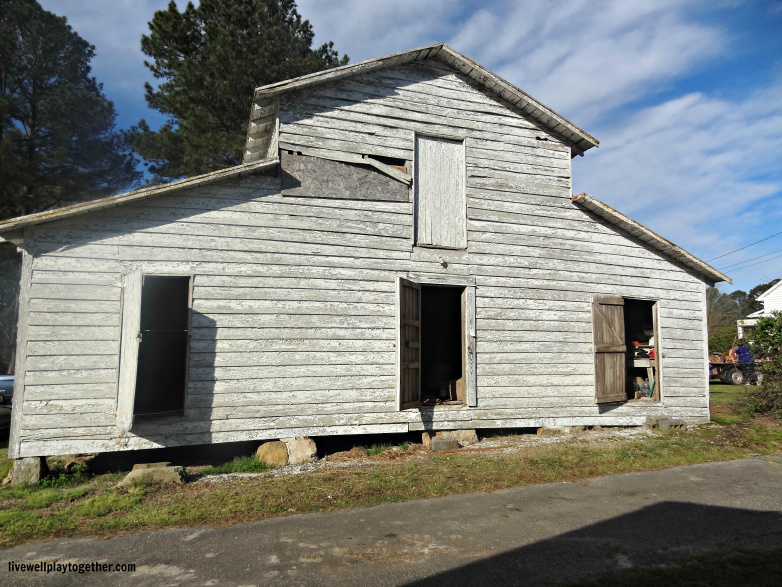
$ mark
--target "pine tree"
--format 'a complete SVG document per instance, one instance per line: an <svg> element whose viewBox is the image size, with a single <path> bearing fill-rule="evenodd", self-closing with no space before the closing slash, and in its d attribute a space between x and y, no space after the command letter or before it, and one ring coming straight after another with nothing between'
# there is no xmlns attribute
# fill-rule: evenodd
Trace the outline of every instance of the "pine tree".
<svg viewBox="0 0 782 587"><path fill-rule="evenodd" d="M90 74L90 62L96 49L73 31L64 18L46 11L34 0L2 0L0 9L0 219L44 210L70 203L114 193L140 179L140 173L136 171L137 161L127 147L122 134L115 131L115 106L102 94L102 86Z"/></svg>
<svg viewBox="0 0 782 587"><path fill-rule="evenodd" d="M331 41L315 49L311 48L314 36L312 25L298 14L294 0L201 0L197 8L190 2L182 13L172 0L166 10L156 11L150 25L150 34L142 37L141 48L153 61L144 63L161 82L156 89L146 83L146 99L150 107L165 114L169 119L156 133L143 120L129 132L135 150L145 159L149 170L160 181L195 175L240 164L254 88L348 63L348 56L340 58Z"/></svg>

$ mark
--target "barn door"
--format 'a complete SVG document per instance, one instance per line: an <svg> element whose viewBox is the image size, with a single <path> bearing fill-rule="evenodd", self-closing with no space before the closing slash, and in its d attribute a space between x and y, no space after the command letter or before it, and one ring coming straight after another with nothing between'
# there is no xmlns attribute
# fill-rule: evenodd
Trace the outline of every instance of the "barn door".
<svg viewBox="0 0 782 587"><path fill-rule="evenodd" d="M595 369L595 394L596 404L604 403L626 401L626 345L624 337L624 299L616 296L603 296L593 298L593 326Z"/></svg>
<svg viewBox="0 0 782 587"><path fill-rule="evenodd" d="M419 406L421 399L421 386L420 382L421 366L421 285L397 276L397 409L401 410Z"/></svg>

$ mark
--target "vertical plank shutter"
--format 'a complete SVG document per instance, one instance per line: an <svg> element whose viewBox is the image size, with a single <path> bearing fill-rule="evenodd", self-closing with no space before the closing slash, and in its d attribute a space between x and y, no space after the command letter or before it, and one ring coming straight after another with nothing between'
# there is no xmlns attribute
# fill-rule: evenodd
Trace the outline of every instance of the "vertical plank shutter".
<svg viewBox="0 0 782 587"><path fill-rule="evenodd" d="M477 407L477 383L476 378L477 374L476 363L476 314L475 287L466 287L463 294L464 336L464 347L465 351L464 356L465 363L464 370L464 375L466 379L466 387L467 405L470 407Z"/></svg>
<svg viewBox="0 0 782 587"><path fill-rule="evenodd" d="M463 141L457 141L438 138L417 136L415 146L415 167L416 245L461 249L466 248L465 158Z"/></svg>
<svg viewBox="0 0 782 587"><path fill-rule="evenodd" d="M420 391L421 359L421 296L420 285L401 277L397 277L397 410L401 410L420 406L421 395Z"/></svg>
<svg viewBox="0 0 782 587"><path fill-rule="evenodd" d="M626 401L626 344L624 338L624 298L613 296L594 297L593 304L593 325L595 368L595 398L597 404L612 402Z"/></svg>
<svg viewBox="0 0 782 587"><path fill-rule="evenodd" d="M142 276L141 271L135 271L124 276L123 285L122 319L118 389L116 425L127 432L133 425L134 406L140 336L141 296L142 292Z"/></svg>

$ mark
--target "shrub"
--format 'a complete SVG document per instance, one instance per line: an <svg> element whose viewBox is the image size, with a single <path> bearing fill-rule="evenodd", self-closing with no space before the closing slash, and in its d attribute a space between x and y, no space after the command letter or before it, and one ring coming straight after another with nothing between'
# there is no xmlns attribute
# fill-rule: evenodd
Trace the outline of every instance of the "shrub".
<svg viewBox="0 0 782 587"><path fill-rule="evenodd" d="M737 401L737 408L746 415L762 414L773 415L782 419L782 312L774 312L772 316L759 319L755 331L755 338L751 344L753 353L756 358L763 360L760 370L763 376L763 381L759 387L747 390Z"/></svg>

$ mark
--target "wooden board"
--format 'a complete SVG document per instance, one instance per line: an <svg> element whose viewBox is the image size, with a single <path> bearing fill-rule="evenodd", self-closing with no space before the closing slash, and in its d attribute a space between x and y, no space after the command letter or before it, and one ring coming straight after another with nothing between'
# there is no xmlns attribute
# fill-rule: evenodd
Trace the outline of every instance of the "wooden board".
<svg viewBox="0 0 782 587"><path fill-rule="evenodd" d="M625 383L626 377L625 357L626 353L626 344L624 338L624 300L617 296L596 296L593 301L593 331L595 362L595 401L599 404L623 401L627 400Z"/></svg>
<svg viewBox="0 0 782 587"><path fill-rule="evenodd" d="M459 249L467 248L466 232L464 142L432 137L416 136L415 149L415 209L416 243L420 246L429 246Z"/></svg>
<svg viewBox="0 0 782 587"><path fill-rule="evenodd" d="M371 200L408 202L408 187L399 181L381 173L373 168L315 157L291 154L283 150L281 157L282 181L282 195L287 196L316 197L321 198Z"/></svg>
<svg viewBox="0 0 782 587"><path fill-rule="evenodd" d="M420 406L421 396L421 294L419 285L398 275L396 279L397 290L397 410L404 410Z"/></svg>

